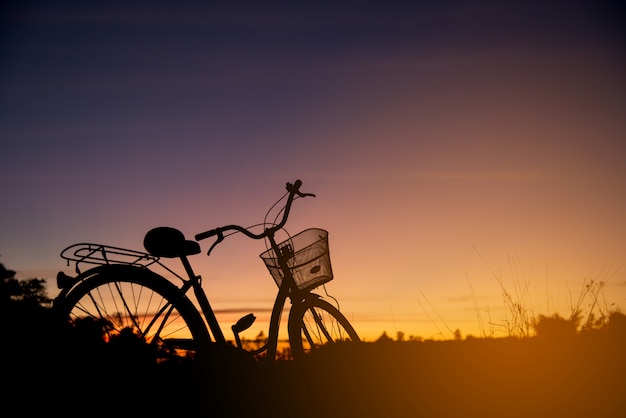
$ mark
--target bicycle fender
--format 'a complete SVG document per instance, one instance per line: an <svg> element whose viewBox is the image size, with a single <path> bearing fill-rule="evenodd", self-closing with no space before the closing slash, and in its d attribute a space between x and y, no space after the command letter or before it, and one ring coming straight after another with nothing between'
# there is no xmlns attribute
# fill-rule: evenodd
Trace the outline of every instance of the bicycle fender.
<svg viewBox="0 0 626 418"><path fill-rule="evenodd" d="M53 307L55 301L65 298L78 284L95 276L103 274L107 275L111 274L116 275L124 275L128 274L145 275L158 278L166 281L166 279L154 272L145 268L135 266L118 264L111 265L105 265L97 266L82 272L75 277L70 276L61 271L57 275L57 286L62 290L53 301Z"/></svg>

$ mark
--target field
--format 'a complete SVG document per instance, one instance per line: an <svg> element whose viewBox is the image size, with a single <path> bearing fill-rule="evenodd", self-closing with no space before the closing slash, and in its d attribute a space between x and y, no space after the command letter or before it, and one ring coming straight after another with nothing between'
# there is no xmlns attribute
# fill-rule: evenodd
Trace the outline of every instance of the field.
<svg viewBox="0 0 626 418"><path fill-rule="evenodd" d="M203 366L196 362L180 365L151 365L132 355L111 356L79 346L74 354L66 351L35 356L45 345L33 348L29 355L21 354L21 367L14 363L15 375L4 375L12 384L4 392L7 406L16 402L24 413L61 413L65 416L89 416L97 412L103 416L177 416L190 415L210 417L452 417L619 417L626 411L626 340L623 334L605 330L574 335L567 338L528 338L468 339L461 341L385 341L333 347L321 351L302 362L280 361L270 367L258 368L236 352L218 356L219 361Z"/></svg>
<svg viewBox="0 0 626 418"><path fill-rule="evenodd" d="M0 306L6 325L1 342L0 372L4 385L0 392L4 416L64 416L166 417L179 416L218 417L332 418L337 417L480 417L583 418L623 417L626 409L626 315L616 311L563 319L557 316L537 318L532 335L501 338L470 338L440 341L419 340L399 341L383 338L373 342L327 346L299 361L283 360L261 367L246 354L233 348L218 350L206 359L156 363L141 338L118 339L105 344L101 328L86 328L81 333L53 321L49 311L34 303L7 299Z"/></svg>
<svg viewBox="0 0 626 418"><path fill-rule="evenodd" d="M454 417L582 417L619 416L618 411L625 411L626 368L622 359L625 346L617 347L606 341L577 339L568 343L543 342L536 339L499 339L485 340L370 344L353 350L322 355L303 373L313 376L311 385L301 384L302 391L313 390L324 405L320 404L320 416ZM321 411L337 411L329 414Z"/></svg>

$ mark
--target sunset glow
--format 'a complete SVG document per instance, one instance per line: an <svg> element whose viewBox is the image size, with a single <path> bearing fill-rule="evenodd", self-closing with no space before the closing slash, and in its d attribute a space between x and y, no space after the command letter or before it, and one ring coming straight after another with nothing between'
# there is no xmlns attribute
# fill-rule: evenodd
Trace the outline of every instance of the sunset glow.
<svg viewBox="0 0 626 418"><path fill-rule="evenodd" d="M46 278L52 298L58 293L54 281L58 270L76 274L59 256L62 249L75 242L91 242L143 250L144 233L156 226L175 226L190 239L198 232L227 224L252 225L262 222L267 210L284 192L285 183L302 179L302 190L318 196L296 200L287 228L292 235L312 226L328 230L334 280L325 286L363 338L372 341L382 334L450 340L458 329L463 336L503 336L511 332L510 303L518 303L531 318L542 313L569 316L574 309L626 310L626 143L624 34L610 12L591 2L522 2L518 3L484 1L474 6L392 2L375 6L253 5L241 9L227 5L130 6L118 1L98 11L85 5L37 7L16 6L2 17L4 57L0 79L0 190L4 203L0 212L0 262L24 278ZM190 258L230 339L230 325L250 311L259 318L244 336L253 340L266 326L277 287L259 256L266 246L239 235L228 238L206 257L210 242L202 242L202 253Z"/></svg>

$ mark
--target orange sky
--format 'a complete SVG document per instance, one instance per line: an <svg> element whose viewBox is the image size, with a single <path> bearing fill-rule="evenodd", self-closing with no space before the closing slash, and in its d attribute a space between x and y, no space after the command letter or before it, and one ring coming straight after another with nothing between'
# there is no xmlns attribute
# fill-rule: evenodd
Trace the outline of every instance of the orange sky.
<svg viewBox="0 0 626 418"><path fill-rule="evenodd" d="M303 190L319 197L297 201L288 228L291 233L313 226L329 229L335 279L327 288L366 339L398 332L430 338L448 338L457 327L464 335L503 330L507 314L500 287L490 270L501 271L504 286L513 296L517 287L528 290L519 299L534 315L558 312L567 316L586 280L605 281L602 306L625 309L626 299L626 206L624 38L613 13L587 1L568 6L559 2L530 2L512 7L485 1L470 7L458 2L446 6L388 2L380 5L261 7L234 9L202 5L146 8L115 3L95 11L81 6L16 8L3 16L5 60L0 81L1 194L5 197L0 216L0 262L23 278L41 277L53 284L56 271L66 267L58 255L64 247L81 240L141 249L144 233L159 224L178 227L188 235L223 224L257 224L288 182L303 179ZM208 258L204 254L193 257L216 309L270 308L276 287L258 256L264 245L233 236Z"/></svg>

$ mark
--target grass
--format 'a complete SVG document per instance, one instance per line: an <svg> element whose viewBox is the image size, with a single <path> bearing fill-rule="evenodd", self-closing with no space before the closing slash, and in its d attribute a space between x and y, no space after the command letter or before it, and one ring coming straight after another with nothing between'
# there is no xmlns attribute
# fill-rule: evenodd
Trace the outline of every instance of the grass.
<svg viewBox="0 0 626 418"><path fill-rule="evenodd" d="M552 302L548 289L549 275L546 267L546 314L539 313L539 309L532 302L530 293L533 268L525 269L518 255L507 257L508 273L510 277L509 285L505 285L505 274L501 268L491 266L478 251L476 251L499 288L504 308L504 318L496 321L492 319L489 309L484 310L490 318L485 322L469 277L467 280L482 338L491 338L501 334L510 337L524 338L536 335L536 329L539 323L543 321L551 320L568 322L575 332L587 330L600 329L606 327L612 314L620 312L618 304L608 302L604 292L607 284L619 270L605 267L601 268L593 267L589 273L583 279L582 286L575 298L569 289L567 301L569 305L569 314L564 316L556 311L556 303Z"/></svg>

